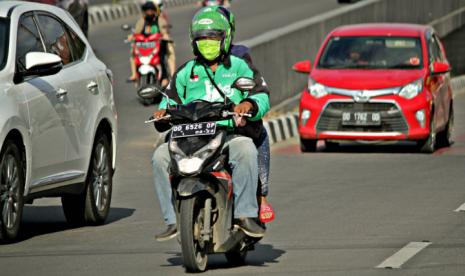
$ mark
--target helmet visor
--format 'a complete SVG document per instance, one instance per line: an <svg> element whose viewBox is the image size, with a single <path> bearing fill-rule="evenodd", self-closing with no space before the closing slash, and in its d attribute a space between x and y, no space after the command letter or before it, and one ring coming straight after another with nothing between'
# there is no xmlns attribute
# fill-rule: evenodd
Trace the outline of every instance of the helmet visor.
<svg viewBox="0 0 465 276"><path fill-rule="evenodd" d="M203 30L199 30L194 32L193 35L193 39L196 40L202 38L214 38L218 37L223 38L225 37L225 32L220 30L205 29Z"/></svg>

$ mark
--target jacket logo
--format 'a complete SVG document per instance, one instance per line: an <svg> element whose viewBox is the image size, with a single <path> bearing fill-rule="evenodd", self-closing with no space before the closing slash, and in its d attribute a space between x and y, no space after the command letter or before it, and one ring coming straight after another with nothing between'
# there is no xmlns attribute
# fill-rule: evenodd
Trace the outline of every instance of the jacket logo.
<svg viewBox="0 0 465 276"><path fill-rule="evenodd" d="M190 80L192 82L198 82L199 80L199 76L197 75L193 75L192 79L191 77Z"/></svg>
<svg viewBox="0 0 465 276"><path fill-rule="evenodd" d="M222 101L224 100L220 93L217 90L210 82L211 81L207 80L205 82L205 95L203 99L203 100L211 102L217 102ZM218 84L218 86L227 97L229 98L234 95L234 91L230 86L226 85L222 86L221 84Z"/></svg>

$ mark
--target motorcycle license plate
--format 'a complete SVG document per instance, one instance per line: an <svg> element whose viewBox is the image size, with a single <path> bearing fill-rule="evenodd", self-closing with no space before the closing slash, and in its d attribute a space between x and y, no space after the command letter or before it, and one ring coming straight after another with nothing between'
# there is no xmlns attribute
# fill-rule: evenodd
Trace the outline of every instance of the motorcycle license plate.
<svg viewBox="0 0 465 276"><path fill-rule="evenodd" d="M214 135L216 132L216 123L214 122L203 122L201 123L197 123L185 124L177 125L173 126L171 136L172 134L172 138L178 138L194 136L210 135Z"/></svg>
<svg viewBox="0 0 465 276"><path fill-rule="evenodd" d="M342 115L342 125L347 126L377 126L381 125L381 118L380 113L376 112L343 112Z"/></svg>

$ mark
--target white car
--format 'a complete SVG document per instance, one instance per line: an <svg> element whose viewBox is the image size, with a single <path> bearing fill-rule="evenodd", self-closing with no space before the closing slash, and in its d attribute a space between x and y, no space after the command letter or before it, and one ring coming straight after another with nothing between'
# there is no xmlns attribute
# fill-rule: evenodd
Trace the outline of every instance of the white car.
<svg viewBox="0 0 465 276"><path fill-rule="evenodd" d="M61 197L65 215L68 221L74 225L103 224L109 214L112 186L112 178L115 168L117 129L117 117L114 102L111 71L95 56L87 39L69 13L55 6L20 1L0 1L0 204L0 240L11 240L17 237L24 205L40 197Z"/></svg>

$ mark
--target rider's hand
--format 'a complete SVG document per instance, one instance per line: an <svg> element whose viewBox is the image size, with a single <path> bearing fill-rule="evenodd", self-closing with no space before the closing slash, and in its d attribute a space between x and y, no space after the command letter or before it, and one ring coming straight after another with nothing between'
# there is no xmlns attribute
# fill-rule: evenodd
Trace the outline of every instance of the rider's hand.
<svg viewBox="0 0 465 276"><path fill-rule="evenodd" d="M247 114L252 112L253 107L252 103L248 102L249 101L245 101L239 104L234 107L234 112L240 114Z"/></svg>
<svg viewBox="0 0 465 276"><path fill-rule="evenodd" d="M166 109L161 109L153 113L153 117L156 119L160 119L166 115Z"/></svg>
<svg viewBox="0 0 465 276"><path fill-rule="evenodd" d="M133 35L131 34L130 33L127 37L128 42L129 41L132 41L133 39Z"/></svg>

